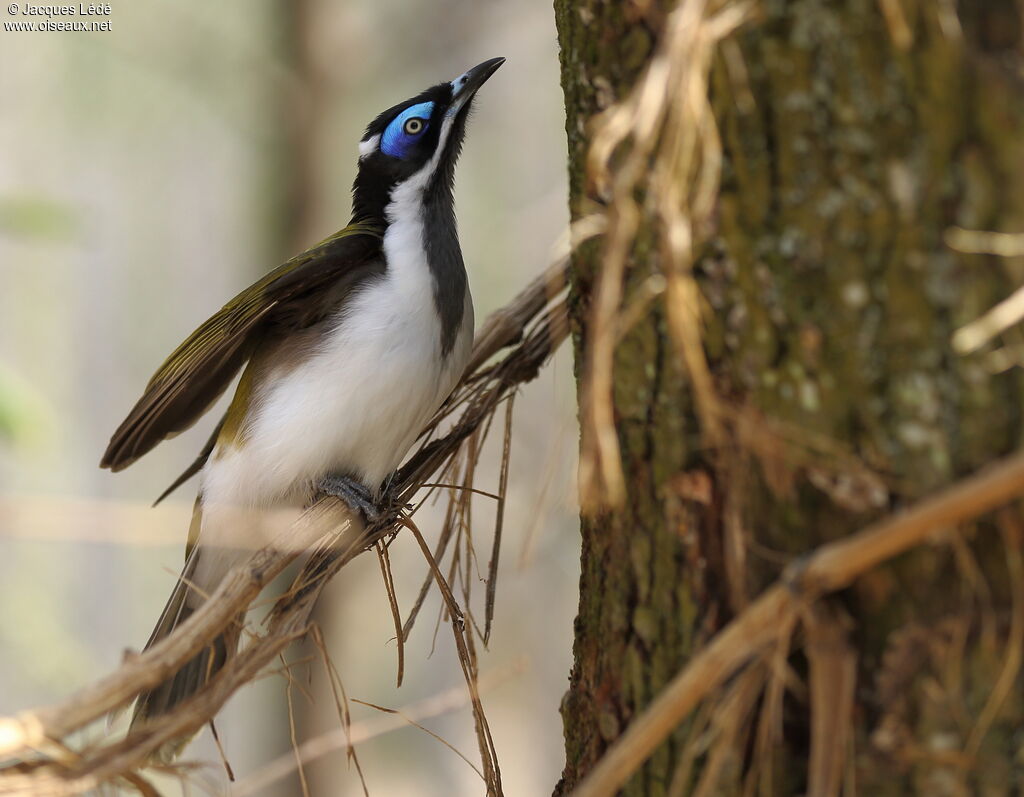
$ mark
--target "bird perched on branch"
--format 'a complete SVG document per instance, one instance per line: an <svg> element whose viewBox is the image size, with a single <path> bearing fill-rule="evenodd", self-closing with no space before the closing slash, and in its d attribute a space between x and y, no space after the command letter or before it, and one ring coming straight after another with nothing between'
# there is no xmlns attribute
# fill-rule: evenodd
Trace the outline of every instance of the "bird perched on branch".
<svg viewBox="0 0 1024 797"><path fill-rule="evenodd" d="M453 198L454 171L474 94L505 60L496 57L383 112L369 125L361 142L350 225L276 269L230 301L183 342L152 377L143 394L112 438L100 465L118 472L164 440L193 425L245 366L230 406L197 461L171 486L172 490L197 471L201 476L182 574L146 646L161 640L199 608L233 566L269 540L268 510L303 507L319 490L338 496L370 520L377 516L382 482L396 467L463 372L472 347L473 308L456 228ZM215 674L237 647L237 629L222 636L164 683L139 697L132 723L165 713L195 692Z"/></svg>

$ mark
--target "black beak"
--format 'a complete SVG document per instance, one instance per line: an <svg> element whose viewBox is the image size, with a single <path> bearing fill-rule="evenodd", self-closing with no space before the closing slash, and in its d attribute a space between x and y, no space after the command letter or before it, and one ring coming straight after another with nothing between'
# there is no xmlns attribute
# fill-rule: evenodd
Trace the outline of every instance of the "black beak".
<svg viewBox="0 0 1024 797"><path fill-rule="evenodd" d="M496 57L483 62L467 71L452 82L453 90L453 99L448 111L448 115L454 115L465 106L478 90L505 61L504 57Z"/></svg>

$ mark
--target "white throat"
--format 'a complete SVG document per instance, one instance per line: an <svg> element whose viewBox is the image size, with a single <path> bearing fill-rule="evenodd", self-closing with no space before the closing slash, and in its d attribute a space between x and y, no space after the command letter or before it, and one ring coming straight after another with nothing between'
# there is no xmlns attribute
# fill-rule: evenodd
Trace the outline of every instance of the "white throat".
<svg viewBox="0 0 1024 797"><path fill-rule="evenodd" d="M383 244L389 270L393 268L399 279L405 278L411 280L421 274L429 278L430 272L424 245L424 224L423 202L424 192L436 170L451 130L453 120L445 119L442 124L438 144L432 157L421 169L392 190L391 199L385 209L388 227Z"/></svg>
<svg viewBox="0 0 1024 797"><path fill-rule="evenodd" d="M450 135L454 120L446 117L443 121L437 145L431 159L417 172L395 187L391 194L391 201L385 210L389 223L394 223L404 211L403 208L411 206L415 203L421 206L423 192L436 171Z"/></svg>

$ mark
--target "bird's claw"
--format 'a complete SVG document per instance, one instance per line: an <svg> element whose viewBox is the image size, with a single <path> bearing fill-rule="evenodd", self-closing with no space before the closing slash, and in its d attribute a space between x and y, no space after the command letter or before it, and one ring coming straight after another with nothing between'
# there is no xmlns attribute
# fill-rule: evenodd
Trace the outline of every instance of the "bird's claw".
<svg viewBox="0 0 1024 797"><path fill-rule="evenodd" d="M380 520L384 514L384 509L375 501L369 488L364 484L353 478L342 475L330 475L323 478L319 484L319 489L326 494L336 497L345 502L351 509L360 513L365 524L370 525Z"/></svg>

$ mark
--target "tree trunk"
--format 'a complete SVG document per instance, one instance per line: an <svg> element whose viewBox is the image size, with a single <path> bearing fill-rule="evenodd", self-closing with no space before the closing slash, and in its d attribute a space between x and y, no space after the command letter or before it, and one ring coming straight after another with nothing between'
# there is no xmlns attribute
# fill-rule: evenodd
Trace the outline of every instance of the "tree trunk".
<svg viewBox="0 0 1024 797"><path fill-rule="evenodd" d="M695 253L694 272L701 290L703 346L727 430L717 446L708 446L683 360L668 335L664 303L658 302L621 338L614 355L614 413L627 491L623 505L583 514L580 596L570 688L562 705L568 761L556 793L571 792L642 709L701 646L795 559L972 472L1020 445L1022 386L1013 333L968 354L953 347L954 333L1009 295L1024 275L1024 260L960 252L974 244L953 227L1024 232L1024 99L1021 6L1014 0L789 0L764 0L756 17L716 51L711 72L711 100L724 158L712 229ZM838 793L840 781L863 795L1009 793L1024 782L1018 735L1024 715L1020 672L1019 512L946 531L940 539L869 573L819 606L834 647L857 673L850 730L839 775L809 785L814 687L807 634L795 637L780 717L770 718L771 688L747 700L733 731L698 711L675 731L624 787L627 795L689 794L713 767L717 794ZM584 175L592 116L628 95L655 51L675 3L555 0L569 141L571 208L575 219L602 206ZM596 281L603 261L600 241L574 254L571 307L581 397ZM626 299L663 267L651 242L656 209L645 205L623 283ZM732 741L718 758L711 740L725 735Z"/></svg>

